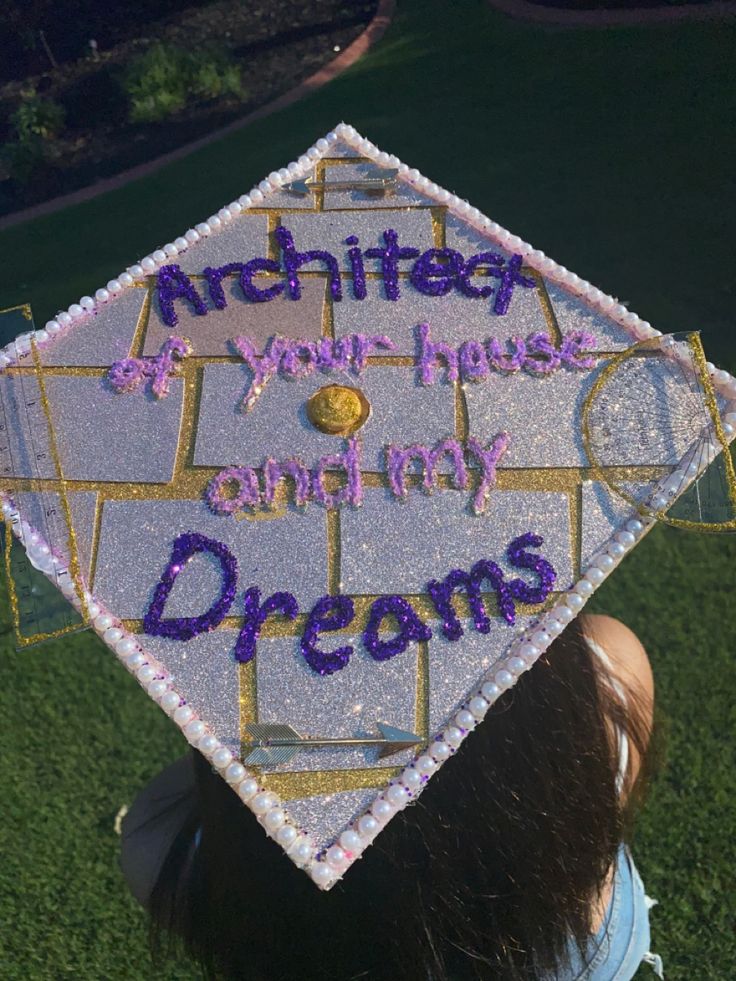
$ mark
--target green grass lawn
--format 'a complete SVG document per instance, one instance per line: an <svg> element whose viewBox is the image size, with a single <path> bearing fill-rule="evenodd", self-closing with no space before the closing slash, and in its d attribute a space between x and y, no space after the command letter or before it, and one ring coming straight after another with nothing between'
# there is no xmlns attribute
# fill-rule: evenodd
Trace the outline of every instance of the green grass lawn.
<svg viewBox="0 0 736 981"><path fill-rule="evenodd" d="M600 31L553 30L511 22L479 0L405 0L384 40L356 67L310 99L208 147L152 176L102 198L0 233L0 308L30 299L39 324L158 245L169 240L292 159L342 119L603 289L617 295L663 331L701 328L709 357L736 370L736 345L732 337L734 186L736 88L730 70L736 31L734 23ZM0 976L4 979L191 979L199 975L181 963L157 976L147 959L145 918L127 894L117 866L118 842L112 830L114 815L160 767L183 751L183 738L95 638L87 634L17 654L7 629L0 638L0 703L3 719L0 897ZM639 633L652 657L669 755L637 832L634 852L648 891L661 902L652 914L653 947L664 956L668 981L728 980L736 962L736 792L734 662L736 540L657 529L596 595L593 607L621 617ZM3 595L2 624L9 622Z"/></svg>

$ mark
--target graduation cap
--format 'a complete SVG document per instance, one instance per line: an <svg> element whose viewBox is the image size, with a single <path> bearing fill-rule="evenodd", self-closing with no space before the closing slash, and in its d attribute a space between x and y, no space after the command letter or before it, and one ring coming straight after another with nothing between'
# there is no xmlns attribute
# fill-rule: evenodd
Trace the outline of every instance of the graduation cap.
<svg viewBox="0 0 736 981"><path fill-rule="evenodd" d="M656 520L714 530L734 528L734 469L728 447L736 420L736 379L706 363L697 334L663 336L626 308L343 124L243 197L149 255L36 331L26 331L0 352L0 472L6 525L39 573L61 590L74 617L19 638L24 644L89 625L225 779L291 859L323 889L335 883L397 812L410 804L479 724L493 701L527 671ZM10 595L18 627L24 599Z"/></svg>

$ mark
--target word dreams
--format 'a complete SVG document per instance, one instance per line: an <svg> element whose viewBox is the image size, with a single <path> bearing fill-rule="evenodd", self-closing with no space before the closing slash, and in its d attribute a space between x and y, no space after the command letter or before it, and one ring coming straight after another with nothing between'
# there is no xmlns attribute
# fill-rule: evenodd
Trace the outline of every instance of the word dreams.
<svg viewBox="0 0 736 981"><path fill-rule="evenodd" d="M363 489L361 466L362 450L358 437L350 437L345 452L321 456L311 471L296 457L280 462L268 457L263 466L263 490L257 472L253 467L228 467L219 472L210 482L205 491L205 500L215 514L233 514L246 508L273 507L279 484L288 477L293 484L295 505L302 506L313 500L328 508L362 505ZM386 447L386 464L390 488L396 497L406 499L408 493L406 478L410 466L417 464L423 474L422 484L425 491L430 494L438 485L438 466L446 457L452 464L454 487L461 490L467 489L469 481L463 445L453 437L439 441L432 449L420 443L402 447L391 444ZM481 478L472 502L473 511L478 515L484 512L491 489L495 486L497 464L508 447L510 438L507 433L499 433L487 448L472 435L467 441L466 449L481 471ZM325 485L325 474L328 469L345 471L345 483L339 490L329 491Z"/></svg>
<svg viewBox="0 0 736 981"><path fill-rule="evenodd" d="M466 259L460 252L450 248L433 248L421 253L416 248L399 245L397 231L388 228L382 233L384 246L361 250L358 237L351 235L345 239L351 274L352 294L357 301L367 297L365 259L376 260L386 299L396 302L400 297L399 261L414 260L409 276L412 286L421 293L430 296L443 296L455 290L468 297L488 298L495 292L493 310L496 315L506 315L515 287L536 288L536 280L521 274L522 256L516 253L509 258L491 251L478 253ZM273 233L281 252L281 261L258 256L245 262L231 262L219 267L206 267L203 271L212 305L217 309L225 309L227 301L222 285L224 278L237 274L244 299L254 302L267 302L284 293L292 301L301 298L299 271L305 266L319 261L326 269L332 300L341 301L343 293L339 264L335 256L324 250L297 251L291 231L280 225ZM176 263L161 267L157 275L157 290L162 319L169 326L174 327L179 320L173 305L178 300L188 302L197 315L208 314L208 306L191 280ZM481 273L499 280L497 285L477 285L472 279ZM281 274L283 278L265 287L263 273ZM261 274L260 286L253 280Z"/></svg>
<svg viewBox="0 0 736 981"><path fill-rule="evenodd" d="M236 557L222 542L188 531L175 539L170 559L157 585L143 623L144 633L185 641L216 628L230 611L237 592L238 568ZM495 593L500 615L510 625L515 624L515 601L536 605L544 602L556 580L555 570L545 558L528 550L543 545L542 536L525 532L507 546L506 557L513 568L532 571L538 582L532 585L520 578L507 579L500 567L491 560L480 560L468 571L454 569L442 580L429 580L426 590L442 622L442 632L451 641L460 640L464 630L453 605L453 596L461 591L466 594L475 628L482 633L490 632L491 622L485 607L482 588L485 584ZM430 640L432 632L408 601L399 595L379 596L372 604L362 638L363 647L373 659L379 662L388 660L404 652L411 643ZM353 599L346 595L325 595L316 602L307 616L300 640L300 651L308 666L318 675L327 676L344 669L355 649L350 644L328 651L319 646L320 634L348 628L355 616ZM164 618L163 613L168 598L179 574L196 554L205 552L218 559L221 570L220 595L205 613L195 617ZM234 648L235 661L246 663L253 659L262 627L270 616L280 616L293 621L300 611L295 596L287 592L275 592L262 601L259 587L252 586L245 590L243 598L243 623ZM383 627L387 620L395 634L388 639Z"/></svg>

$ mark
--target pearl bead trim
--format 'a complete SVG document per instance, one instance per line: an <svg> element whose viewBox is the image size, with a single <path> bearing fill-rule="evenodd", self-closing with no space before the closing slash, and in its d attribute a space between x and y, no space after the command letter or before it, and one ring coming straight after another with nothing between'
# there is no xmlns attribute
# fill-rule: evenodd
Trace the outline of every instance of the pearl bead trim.
<svg viewBox="0 0 736 981"><path fill-rule="evenodd" d="M603 550L591 560L580 580L550 610L513 642L505 656L484 676L442 731L375 799L366 812L357 818L322 855L316 856L316 847L305 832L292 823L278 795L263 788L177 691L172 677L144 648L136 635L130 633L87 592L85 598L93 628L146 691L176 723L192 746L199 748L297 866L304 869L321 889L330 889L396 813L418 797L432 775L457 749L483 718L495 700L535 663L552 641L580 611L589 597L634 545L656 522L654 518L643 517L628 521L614 532ZM522 254L524 263L577 296L623 327L635 342L662 335L619 302L560 265L482 214L479 210L366 140L351 126L343 122L288 166L272 173L250 191L117 275L91 296L84 296L38 330L22 334L0 350L0 372L30 352L32 338L41 349L76 324L200 240L217 232L287 182L308 174L339 138L379 165L398 169L398 177L506 249ZM46 556L44 573L54 582L59 571L68 571L64 562L21 517L10 496L0 491L1 509L27 552L37 559ZM724 418L724 430L729 437L736 429L736 378L708 362L707 367L714 389L730 402ZM671 486L657 488L649 500L665 506L675 493ZM64 593L78 610L82 607L73 587ZM692 465L682 475L693 477Z"/></svg>

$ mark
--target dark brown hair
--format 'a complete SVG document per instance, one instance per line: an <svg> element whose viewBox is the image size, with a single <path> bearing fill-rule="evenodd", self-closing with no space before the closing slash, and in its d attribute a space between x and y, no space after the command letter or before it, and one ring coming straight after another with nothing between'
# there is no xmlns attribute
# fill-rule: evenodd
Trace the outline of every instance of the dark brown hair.
<svg viewBox="0 0 736 981"><path fill-rule="evenodd" d="M593 909L640 794L617 795L618 758L614 727L621 728L647 764L648 724L644 703L628 691L624 707L606 679L605 670L583 639L578 620L556 639L539 662L492 706L484 722L434 777L416 803L393 818L362 858L330 892L322 893L294 866L201 755L195 752L198 800L167 857L151 898L153 949L159 958L177 939L210 977L251 981L463 981L467 979L531 979L564 965L569 937L583 950L591 930ZM200 846L192 853L193 836L201 828Z"/></svg>

